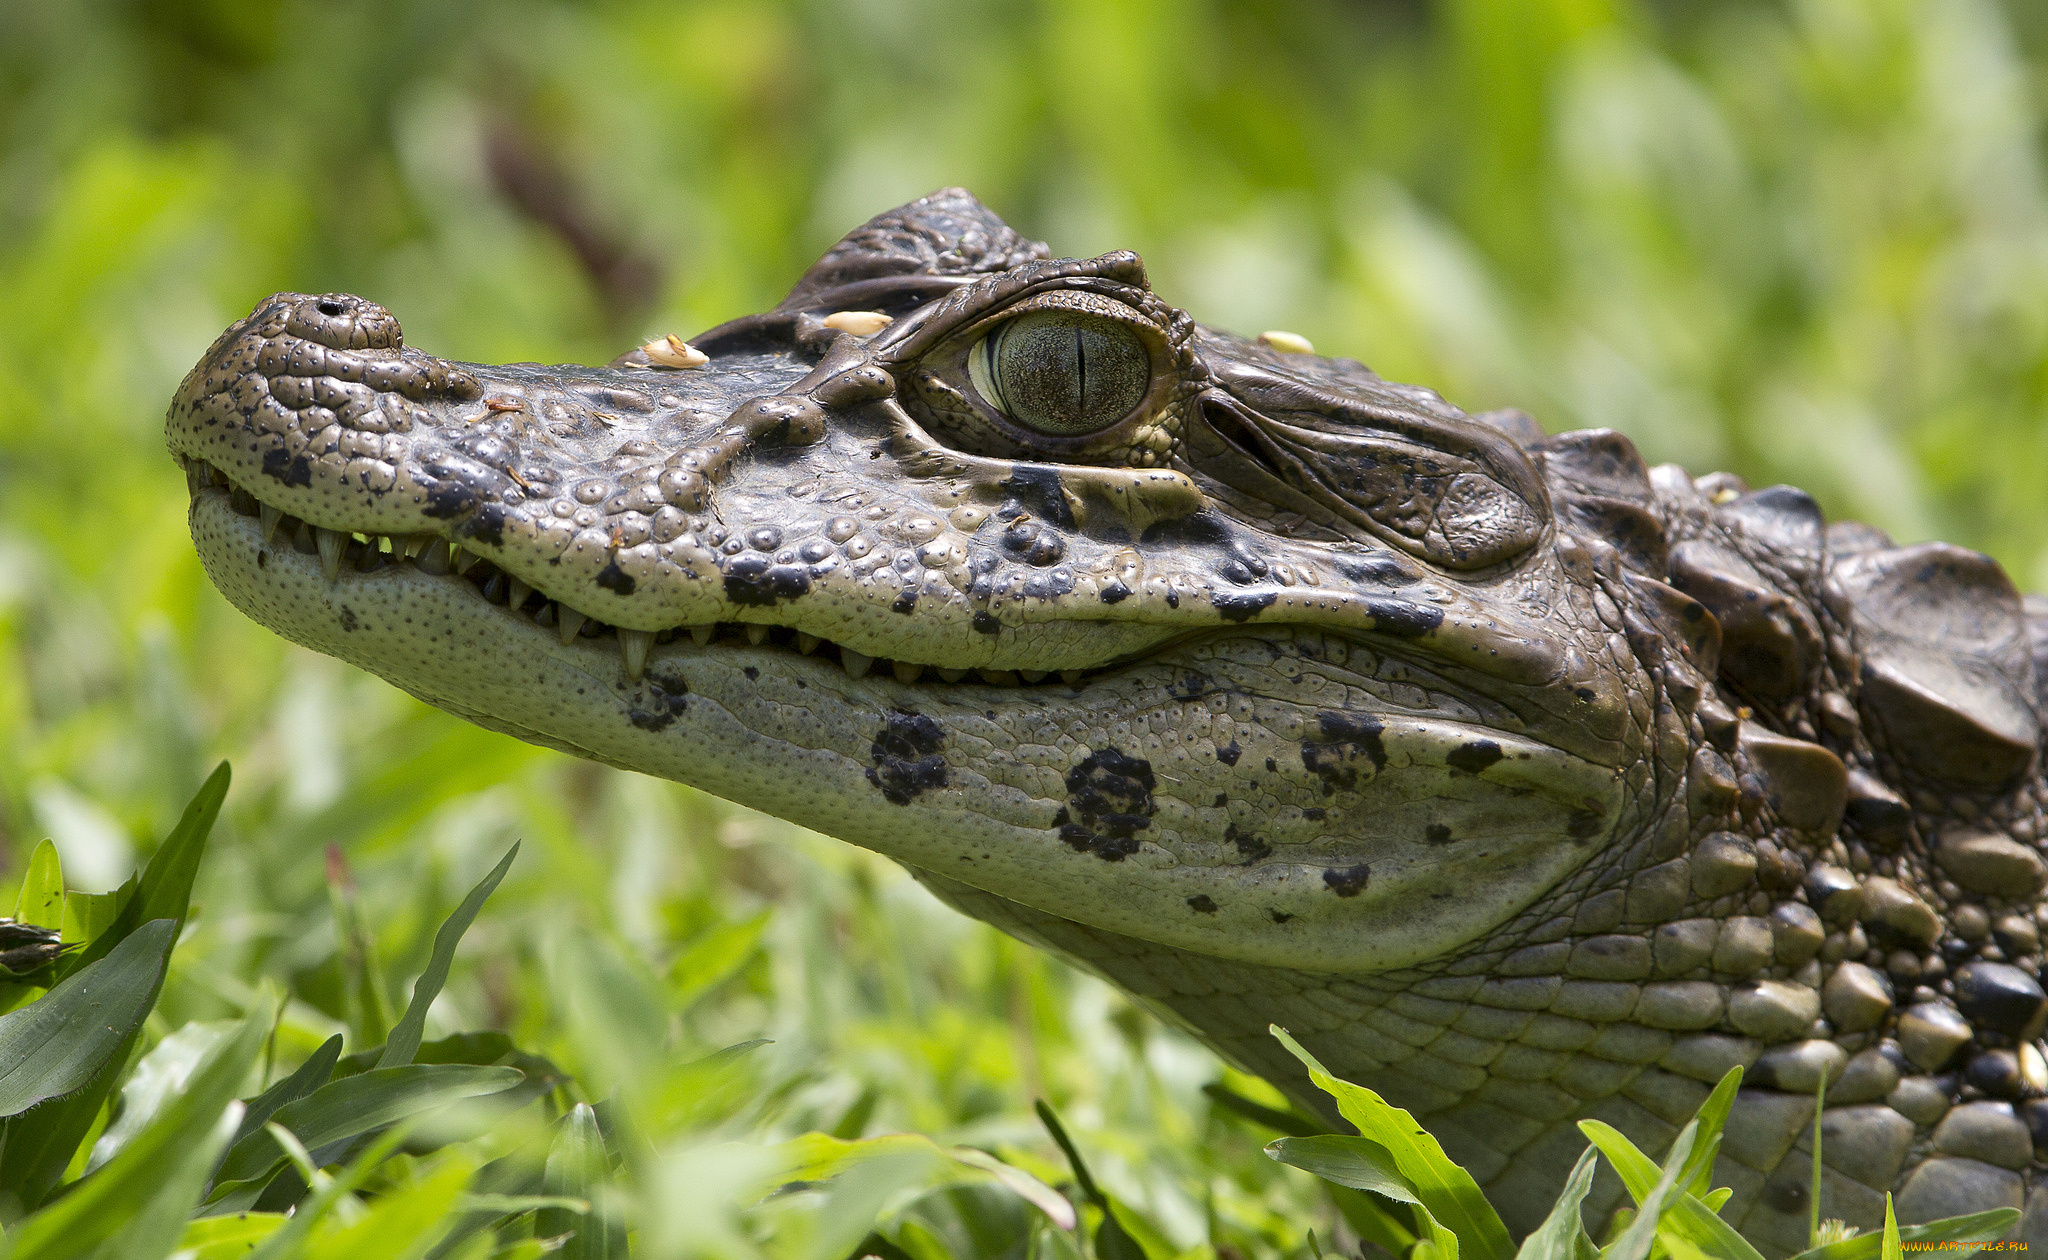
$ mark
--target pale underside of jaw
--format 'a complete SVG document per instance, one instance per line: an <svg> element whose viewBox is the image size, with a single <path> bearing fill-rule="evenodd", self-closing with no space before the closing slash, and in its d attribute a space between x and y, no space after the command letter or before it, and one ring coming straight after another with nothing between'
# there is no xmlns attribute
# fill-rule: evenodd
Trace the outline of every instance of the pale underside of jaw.
<svg viewBox="0 0 2048 1260"><path fill-rule="evenodd" d="M1189 652L1105 671L1102 677L1013 688L967 676L955 685L899 682L893 670L852 678L842 664L739 635L700 646L691 635L649 645L636 681L613 646L581 632L568 644L535 617L532 594L518 611L493 602L468 574L434 574L381 548L343 549L333 582L311 531L287 545L282 521L267 544L261 516L235 512L228 489L206 484L193 499L193 535L212 578L234 604L288 638L378 673L419 697L482 725L610 764L688 783L1065 918L1184 949L1269 965L1334 972L1380 970L1443 954L1511 916L1599 847L1598 839L1499 824L1536 795L1577 802L1620 795L1615 771L1463 720L1411 720L1387 737L1392 769L1363 796L1321 821L1330 788L1305 771L1300 731L1269 715L1252 723L1243 760L1219 758L1218 714L1177 690ZM1091 752L1114 748L1144 754L1159 770L1158 812L1129 851L1111 860L1063 841L1060 812L1073 806L1071 776ZM891 728L908 714L931 719L945 771L930 790L889 794L882 749ZM1280 814L1270 851L1247 861L1226 842L1232 809L1213 802L1219 785ZM1470 817L1489 821L1462 850L1421 843L1430 802L1462 795ZM1484 736L1499 747L1483 776L1444 770L1446 742ZM1391 844L1373 828L1412 821Z"/></svg>

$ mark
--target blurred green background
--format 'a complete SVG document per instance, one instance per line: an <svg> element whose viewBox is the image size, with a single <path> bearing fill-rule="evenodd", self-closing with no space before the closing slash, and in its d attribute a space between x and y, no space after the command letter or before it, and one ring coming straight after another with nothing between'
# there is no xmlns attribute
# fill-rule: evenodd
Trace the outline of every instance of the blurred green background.
<svg viewBox="0 0 2048 1260"><path fill-rule="evenodd" d="M279 1052L286 1063L336 1028L363 1040L423 963L432 926L516 836L528 847L471 938L430 1033L499 1026L578 1073L588 1093L659 1099L672 1065L745 1038L773 1037L729 1106L648 1108L657 1157L636 1173L641 1238L662 1255L700 1236L742 1255L768 1227L723 1197L714 1140L905 1130L1051 1156L1029 1102L1054 1099L1110 1184L1179 1249L1282 1253L1330 1214L1310 1180L1258 1157L1266 1132L1212 1111L1200 1088L1223 1069L1108 990L944 910L878 859L677 787L577 763L476 730L255 628L209 589L184 537L184 484L161 447L161 413L179 378L220 329L273 289L356 291L392 308L413 344L456 358L603 361L635 342L766 307L843 230L935 186L958 182L1064 255L1137 248L1168 299L1225 328L1287 328L1473 409L1522 405L1553 430L1602 424L1628 432L1650 458L1806 486L1831 513L1990 551L2028 588L2048 589L2048 343L2048 9L2030 0L1640 0L1098 4L1072 0L808 0L786 3L465 3L460 0L0 0L0 855L11 873L47 834L82 888L117 884L219 757L238 775L154 1032L243 1013L266 977L294 994Z"/></svg>

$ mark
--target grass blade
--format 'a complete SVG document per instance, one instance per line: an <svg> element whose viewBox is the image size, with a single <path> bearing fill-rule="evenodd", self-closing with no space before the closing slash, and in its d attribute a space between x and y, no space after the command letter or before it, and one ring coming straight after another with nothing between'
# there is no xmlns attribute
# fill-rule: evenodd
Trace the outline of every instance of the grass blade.
<svg viewBox="0 0 2048 1260"><path fill-rule="evenodd" d="M270 1119L288 1129L310 1150L361 1135L457 1100L496 1093L517 1085L524 1076L515 1068L447 1065L411 1065L402 1068L380 1069L329 1083L303 1098L279 1108ZM257 1131L232 1147L217 1175L215 1197L231 1183L265 1179L283 1163L286 1154L267 1131Z"/></svg>
<svg viewBox="0 0 2048 1260"><path fill-rule="evenodd" d="M223 761L197 793L178 822L134 882L133 891L119 897L65 898L66 919L77 907L81 921L94 921L118 899L121 905L79 953L58 964L60 977L67 978L106 958L134 934L157 920L172 920L163 949L167 952L188 910L192 881L230 781L230 767ZM132 1031L112 1053L99 1073L66 1098L45 1102L29 1116L7 1120L0 1130L0 1184L12 1192L21 1208L35 1208L63 1174L73 1154L93 1124L126 1059L134 1035ZM142 1008L145 1013L153 1006L164 972L159 967L153 988Z"/></svg>
<svg viewBox="0 0 2048 1260"><path fill-rule="evenodd" d="M1084 1197L1100 1209L1102 1216L1093 1241L1098 1260L1149 1260L1148 1254L1119 1220L1113 1202L1098 1186L1060 1120L1050 1106L1041 1099L1035 1103L1036 1113L1066 1157Z"/></svg>
<svg viewBox="0 0 2048 1260"><path fill-rule="evenodd" d="M1886 1192L1885 1213L1882 1236L1881 1260L1902 1260L1902 1241L1895 1215L1892 1193Z"/></svg>
<svg viewBox="0 0 2048 1260"><path fill-rule="evenodd" d="M1695 1146L1698 1129L1696 1122L1687 1125L1676 1138L1661 1173L1646 1195L1639 1198L1635 1218L1617 1240L1601 1252L1601 1260L1645 1260L1655 1242L1667 1208L1674 1194L1684 1194L1679 1187L1680 1175ZM1610 1127L1595 1121L1580 1121L1580 1127L1605 1154L1610 1148L1594 1133L1595 1126L1618 1139L1621 1135Z"/></svg>
<svg viewBox="0 0 2048 1260"><path fill-rule="evenodd" d="M132 895L127 898L107 929L87 944L70 965L68 975L102 958L146 922L169 918L181 927L189 909L190 893L209 836L229 786L231 772L228 763L222 762L197 792L180 819L146 864Z"/></svg>
<svg viewBox="0 0 2048 1260"><path fill-rule="evenodd" d="M258 1055L267 1029L263 1020L251 1016L232 1037L221 1043L163 1111L102 1168L76 1183L68 1193L9 1230L10 1255L38 1260L65 1260L90 1253L138 1220L142 1234L173 1244L182 1231L182 1222L233 1126L224 1122L240 1085ZM155 1198L166 1182L177 1181L180 1195L174 1214ZM114 1255L142 1254L116 1250Z"/></svg>
<svg viewBox="0 0 2048 1260"><path fill-rule="evenodd" d="M0 1017L0 1115L12 1117L42 1102L81 1090L108 1064L146 1018L159 988L177 927L165 918L146 924L106 956L57 984L42 1000Z"/></svg>
<svg viewBox="0 0 2048 1260"><path fill-rule="evenodd" d="M457 946L487 899L501 881L519 852L520 845L515 842L492 871L479 882L439 929L428 965L416 982L411 1000L404 1014L392 1030L378 1061L378 1068L389 1069L410 1064L420 1045L429 1007L446 983Z"/></svg>
<svg viewBox="0 0 2048 1260"><path fill-rule="evenodd" d="M1559 1198L1541 1226L1526 1239L1516 1254L1516 1260L1579 1260L1583 1239L1585 1247L1590 1247L1590 1239L1586 1238L1581 1212L1583 1201L1590 1189L1597 1166L1597 1149L1589 1145L1575 1165Z"/></svg>
<svg viewBox="0 0 2048 1260"><path fill-rule="evenodd" d="M328 1082L338 1060L343 1038L336 1033L324 1043L296 1070L247 1103L243 1118L229 1146L231 1150L244 1139L261 1130L279 1109L309 1095Z"/></svg>
<svg viewBox="0 0 2048 1260"><path fill-rule="evenodd" d="M1677 1194L1655 1226L1667 1248L1677 1253L1686 1249L1722 1260L1763 1260L1759 1252L1705 1203L1688 1191ZM1581 1121L1579 1127L1615 1167L1631 1197L1641 1206L1659 1183L1661 1170L1620 1132L1599 1121ZM1688 1156L1677 1177L1682 1185L1696 1184L1700 1149L1716 1143L1700 1141L1696 1131ZM1725 1122L1726 1108L1720 1110L1718 1119Z"/></svg>
<svg viewBox="0 0 2048 1260"><path fill-rule="evenodd" d="M591 1210L581 1214L558 1208L542 1209L535 1218L535 1236L544 1238L571 1235L558 1253L562 1260L623 1260L626 1254L624 1233L600 1202L597 1191L609 1180L610 1162L593 1108L580 1102L560 1121L545 1163L543 1194L587 1201Z"/></svg>
<svg viewBox="0 0 2048 1260"><path fill-rule="evenodd" d="M12 917L17 921L43 927L58 928L62 927L64 889L60 857L54 842L46 838L37 845L30 858Z"/></svg>
<svg viewBox="0 0 2048 1260"><path fill-rule="evenodd" d="M1411 1204L1420 1202L1383 1146L1369 1139L1342 1135L1278 1138L1264 1149L1269 1157L1342 1186L1376 1193Z"/></svg>
<svg viewBox="0 0 2048 1260"><path fill-rule="evenodd" d="M2020 1209L2000 1208L1914 1225L1897 1227L1900 1242L1945 1242L1959 1244L1996 1241L2004 1237L2020 1218ZM1868 1233L1799 1253L1790 1260L1878 1260L1883 1246L1883 1236L1877 1233Z"/></svg>
<svg viewBox="0 0 2048 1260"><path fill-rule="evenodd" d="M1439 1143L1404 1110L1387 1103L1373 1091L1335 1078L1284 1030L1275 1025L1269 1030L1306 1066L1314 1083L1337 1100L1340 1113L1366 1136L1386 1148L1398 1172L1417 1195L1417 1205L1458 1239L1464 1251L1476 1260L1509 1260L1515 1249L1507 1229L1472 1177L1444 1153Z"/></svg>
<svg viewBox="0 0 2048 1260"><path fill-rule="evenodd" d="M1744 1069L1738 1064L1727 1071L1695 1114L1694 1119L1699 1126L1699 1134L1683 1182L1692 1194L1703 1199L1712 1191L1712 1171L1724 1128L1743 1079Z"/></svg>

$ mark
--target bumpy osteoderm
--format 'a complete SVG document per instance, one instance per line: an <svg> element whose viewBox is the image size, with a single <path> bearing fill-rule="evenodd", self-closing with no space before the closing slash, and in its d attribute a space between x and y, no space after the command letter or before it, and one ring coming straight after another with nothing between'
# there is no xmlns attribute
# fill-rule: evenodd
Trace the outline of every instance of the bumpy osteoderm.
<svg viewBox="0 0 2048 1260"><path fill-rule="evenodd" d="M591 758L687 782L890 855L951 904L1090 967L1239 1062L1315 1102L1264 1031L1283 1023L1332 1066L1416 1112L1522 1230L1540 1221L1593 1115L1657 1149L1732 1063L1750 1069L1719 1160L1736 1224L1785 1251L1804 1243L1812 1093L1828 1083L1821 1212L1872 1226L1890 1188L1907 1220L2012 1204L2048 1243L2048 999L2041 987L2041 654L2048 627L1988 558L1939 544L1901 548L1868 527L1827 523L1805 494L1654 468L1611 432L1546 435L1520 412L1475 416L1280 334L1253 342L1200 326L1151 291L1135 254L1055 260L958 189L883 214L836 245L775 310L631 352L605 368L454 364L407 347L391 314L356 296L276 294L221 336L172 401L167 439L190 476L192 532L212 580L252 618L485 726Z"/></svg>

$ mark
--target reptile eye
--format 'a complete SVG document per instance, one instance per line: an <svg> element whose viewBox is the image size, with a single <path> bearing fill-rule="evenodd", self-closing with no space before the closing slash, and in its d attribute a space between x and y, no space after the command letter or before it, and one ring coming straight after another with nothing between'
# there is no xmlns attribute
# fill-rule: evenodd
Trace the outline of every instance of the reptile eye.
<svg viewBox="0 0 2048 1260"><path fill-rule="evenodd" d="M1143 401L1152 378L1151 358L1145 344L1130 327L1085 311L1053 309L1031 312L1003 322L975 346L968 356L969 378L986 401L1016 423L1051 436L1068 437L1097 432L1125 418Z"/></svg>

